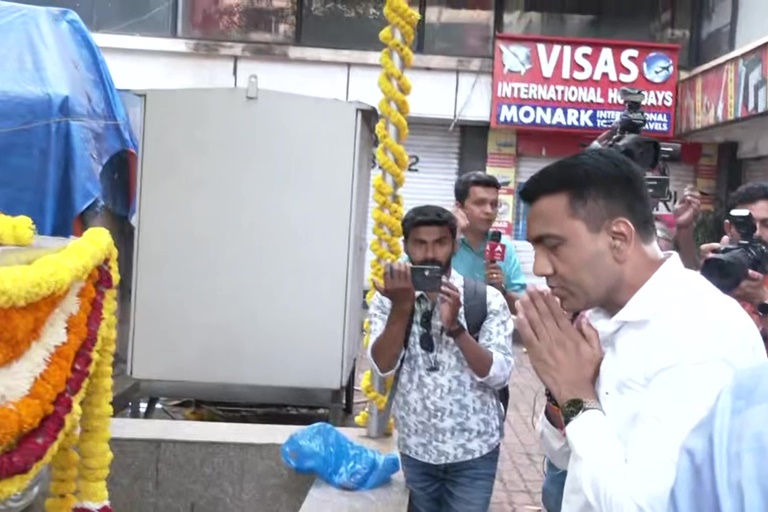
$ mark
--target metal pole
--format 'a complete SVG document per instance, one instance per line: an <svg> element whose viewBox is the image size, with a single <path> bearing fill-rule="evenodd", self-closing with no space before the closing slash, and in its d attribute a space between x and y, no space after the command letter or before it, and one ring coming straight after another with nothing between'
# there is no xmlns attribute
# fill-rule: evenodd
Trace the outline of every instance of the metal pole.
<svg viewBox="0 0 768 512"><path fill-rule="evenodd" d="M371 402L369 405L369 419L367 427L367 433L370 438L379 438L384 436L389 419L388 417L384 417L384 411L380 411L375 403ZM386 390L386 380L373 371L371 377L374 390L379 393L384 394ZM396 52L390 49L389 52L396 69L402 71L403 67L403 63L400 55ZM389 134L393 140L398 141L399 134L396 126L392 121L388 121L387 126ZM397 185L393 177L387 173L385 175L393 191L392 202L396 200L398 192ZM402 33L396 27L392 26L392 31L394 39L399 42L403 41ZM391 82L396 89L398 86L397 81L392 77ZM394 101L390 101L390 105L397 111L397 106ZM385 265L389 262L380 261L380 264ZM394 160L394 155L389 152L389 156Z"/></svg>

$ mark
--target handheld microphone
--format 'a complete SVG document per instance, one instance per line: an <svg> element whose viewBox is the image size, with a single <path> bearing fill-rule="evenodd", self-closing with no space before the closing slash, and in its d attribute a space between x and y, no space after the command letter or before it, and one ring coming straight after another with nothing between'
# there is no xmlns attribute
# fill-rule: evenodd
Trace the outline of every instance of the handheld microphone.
<svg viewBox="0 0 768 512"><path fill-rule="evenodd" d="M506 253L506 246L501 241L502 235L501 231L493 230L489 234L489 239L485 247L485 260L492 263L504 261Z"/></svg>

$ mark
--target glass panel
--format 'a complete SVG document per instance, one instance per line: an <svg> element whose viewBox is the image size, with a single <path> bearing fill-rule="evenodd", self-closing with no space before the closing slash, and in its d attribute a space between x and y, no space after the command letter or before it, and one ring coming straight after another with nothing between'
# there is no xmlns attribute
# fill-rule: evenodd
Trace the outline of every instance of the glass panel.
<svg viewBox="0 0 768 512"><path fill-rule="evenodd" d="M48 7L66 8L75 11L90 29L93 25L93 18L94 4L95 0L14 0L15 3L37 6Z"/></svg>
<svg viewBox="0 0 768 512"><path fill-rule="evenodd" d="M98 0L95 6L93 31L156 36L172 36L173 0Z"/></svg>
<svg viewBox="0 0 768 512"><path fill-rule="evenodd" d="M367 50L379 50L384 46L379 41L378 35L387 23L383 15L384 0L305 0L304 4L300 42L304 45L331 48Z"/></svg>
<svg viewBox="0 0 768 512"><path fill-rule="evenodd" d="M656 37L654 26L660 16L662 7L659 0L608 1L588 0L505 0L505 8L503 18L503 32L511 34L524 34L547 35L566 37L584 37L620 40L654 41Z"/></svg>
<svg viewBox="0 0 768 512"><path fill-rule="evenodd" d="M428 54L485 57L491 55L493 35L493 0L426 0L425 32L424 53Z"/></svg>
<svg viewBox="0 0 768 512"><path fill-rule="evenodd" d="M239 41L294 42L296 0L180 0L180 19L179 36L191 38Z"/></svg>
<svg viewBox="0 0 768 512"><path fill-rule="evenodd" d="M733 7L733 0L703 0L700 10L698 52L698 64L703 64L734 50L733 37L736 20L736 11Z"/></svg>

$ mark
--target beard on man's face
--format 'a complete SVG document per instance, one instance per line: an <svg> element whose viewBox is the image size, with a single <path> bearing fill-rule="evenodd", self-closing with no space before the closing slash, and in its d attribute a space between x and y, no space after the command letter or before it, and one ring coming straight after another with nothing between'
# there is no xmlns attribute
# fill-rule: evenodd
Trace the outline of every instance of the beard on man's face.
<svg viewBox="0 0 768 512"><path fill-rule="evenodd" d="M443 275L447 275L450 271L451 267L451 259L446 262L442 262L436 259L426 259L418 261L410 257L412 265L421 266L433 266L440 267L442 271Z"/></svg>

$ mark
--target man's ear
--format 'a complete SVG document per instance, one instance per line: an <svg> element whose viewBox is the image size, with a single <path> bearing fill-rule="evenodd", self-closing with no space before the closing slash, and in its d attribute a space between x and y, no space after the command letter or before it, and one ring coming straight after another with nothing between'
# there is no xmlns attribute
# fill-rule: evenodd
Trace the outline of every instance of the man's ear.
<svg viewBox="0 0 768 512"><path fill-rule="evenodd" d="M610 237L611 243L611 250L617 261L625 261L633 244L635 243L637 235L635 228L628 219L619 217L613 220L607 226L607 233Z"/></svg>

